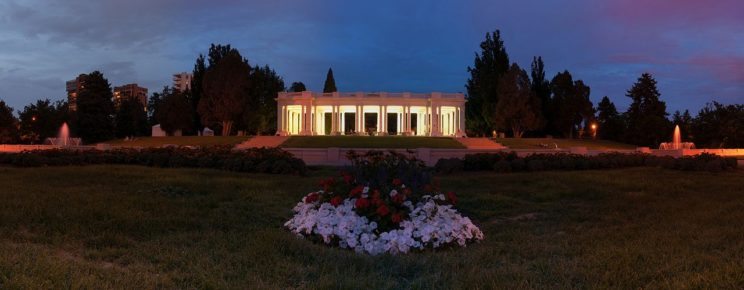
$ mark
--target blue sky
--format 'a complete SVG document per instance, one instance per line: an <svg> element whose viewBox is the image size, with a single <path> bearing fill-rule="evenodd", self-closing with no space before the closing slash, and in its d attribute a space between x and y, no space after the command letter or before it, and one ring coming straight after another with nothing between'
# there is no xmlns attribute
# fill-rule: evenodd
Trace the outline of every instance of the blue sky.
<svg viewBox="0 0 744 290"><path fill-rule="evenodd" d="M206 51L210 43L232 44L253 64L268 64L284 77L287 86L294 81L302 81L312 90L321 90L327 68L333 67L339 91L360 91L463 92L469 66L486 32L500 29L511 60L528 70L532 56L543 56L549 78L563 70L569 70L575 78L584 80L591 88L591 97L595 103L606 94L624 111L630 99L623 95L641 73L650 72L655 76L669 111L689 109L694 113L707 102L744 103L744 16L744 2L733 0L710 1L672 0L456 1L294 1L98 0L4 0L0 5L0 97L17 109L40 98L60 99L65 97L64 82L81 73L99 70L115 85L136 82L154 91L170 84L172 73L191 70L196 56Z"/></svg>

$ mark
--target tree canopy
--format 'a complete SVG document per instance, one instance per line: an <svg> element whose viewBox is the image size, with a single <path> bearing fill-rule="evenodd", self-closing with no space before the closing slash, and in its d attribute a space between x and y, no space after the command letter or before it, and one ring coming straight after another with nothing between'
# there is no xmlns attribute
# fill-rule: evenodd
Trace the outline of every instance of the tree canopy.
<svg viewBox="0 0 744 290"><path fill-rule="evenodd" d="M293 82L290 87L289 90L291 92L302 92L307 90L305 84L301 82Z"/></svg>
<svg viewBox="0 0 744 290"><path fill-rule="evenodd" d="M597 120L598 130L597 134L600 139L614 140L619 141L622 137L624 129L624 122L615 105L607 96L604 96L598 104L597 109Z"/></svg>
<svg viewBox="0 0 744 290"><path fill-rule="evenodd" d="M227 54L222 57L215 65L210 67L206 72L203 79L202 95L198 107L198 111L202 119L202 124L209 124L217 121L221 124L223 136L230 135L234 121L239 118L241 113L250 111L246 107L250 86L249 79L250 81L251 68L237 50L230 50Z"/></svg>
<svg viewBox="0 0 744 290"><path fill-rule="evenodd" d="M632 144L655 147L659 145L660 143L671 139L672 126L667 118L666 103L660 100L660 94L656 86L657 82L649 73L643 73L637 80L635 84L628 90L626 94L632 101L626 114L628 124L628 128L626 132L625 141Z"/></svg>
<svg viewBox="0 0 744 290"><path fill-rule="evenodd" d="M112 101L113 95L111 89L111 85L101 72L95 71L86 75L82 75L82 85L77 98L76 123L77 133L85 143L93 143L108 140L114 138L114 105Z"/></svg>
<svg viewBox="0 0 744 290"><path fill-rule="evenodd" d="M471 77L467 81L466 88L468 93L466 107L467 130L472 134L479 135L488 135L494 128L492 122L492 118L495 107L498 101L498 81L506 72L509 68L509 58L500 35L500 31L497 30L491 33L486 33L485 40L480 44L481 52L475 54L474 64L473 67L467 67Z"/></svg>
<svg viewBox="0 0 744 290"><path fill-rule="evenodd" d="M504 130L511 130L515 138L521 138L525 130L536 130L541 126L542 122L540 115L540 101L531 87L530 80L526 72L515 63L510 68L507 73L499 79L498 90L499 99L496 105L493 117L493 124L498 128Z"/></svg>
<svg viewBox="0 0 744 290"><path fill-rule="evenodd" d="M116 109L115 121L116 137L120 138L140 136L144 136L149 135L149 129L146 110L144 105L138 100L134 98L125 98L120 101L118 106Z"/></svg>
<svg viewBox="0 0 744 290"><path fill-rule="evenodd" d="M181 92L170 88L166 86L163 88L162 92L154 93L152 99L157 100L157 107L155 112L153 112L154 117L158 124L160 124L161 129L169 135L173 135L177 131L184 132L193 129L193 120L189 117L193 115L193 108L185 92Z"/></svg>
<svg viewBox="0 0 744 290"><path fill-rule="evenodd" d="M18 139L17 129L18 127L18 121L15 117L13 113L14 109L9 106L2 100L0 100L0 144L7 144L16 143Z"/></svg>
<svg viewBox="0 0 744 290"><path fill-rule="evenodd" d="M39 100L24 107L23 111L19 111L20 129L20 137L22 142L27 143L42 143L47 138L52 137L56 137L63 123L70 121L68 110L68 106L66 101L58 101L53 103L48 99L43 100Z"/></svg>
<svg viewBox="0 0 744 290"><path fill-rule="evenodd" d="M564 137L573 138L574 134L582 123L587 123L594 115L592 102L589 98L590 92L590 88L584 84L581 80L574 81L571 75L567 70L556 75L551 82L551 89L553 97L551 101L552 113L552 125L554 130L563 134Z"/></svg>

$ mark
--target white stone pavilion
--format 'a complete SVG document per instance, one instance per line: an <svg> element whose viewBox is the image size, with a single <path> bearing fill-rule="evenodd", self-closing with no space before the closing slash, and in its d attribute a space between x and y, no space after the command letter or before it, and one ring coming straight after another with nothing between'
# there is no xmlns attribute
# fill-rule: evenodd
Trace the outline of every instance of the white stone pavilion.
<svg viewBox="0 0 744 290"><path fill-rule="evenodd" d="M465 99L463 94L459 93L450 94L435 92L425 94L407 93L366 93L362 92L350 93L318 93L306 91L298 92L279 93L277 101L278 130L277 135L285 136L292 135L394 135L417 136L442 136L463 137L465 133Z"/></svg>

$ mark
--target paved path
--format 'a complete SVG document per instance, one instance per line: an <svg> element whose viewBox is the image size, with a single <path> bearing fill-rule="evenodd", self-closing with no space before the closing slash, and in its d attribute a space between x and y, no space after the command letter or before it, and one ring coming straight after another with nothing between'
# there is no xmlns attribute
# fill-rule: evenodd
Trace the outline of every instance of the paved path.
<svg viewBox="0 0 744 290"><path fill-rule="evenodd" d="M289 138L285 136L256 136L242 143L239 144L234 148L239 149L258 148L265 147L278 147Z"/></svg>
<svg viewBox="0 0 744 290"><path fill-rule="evenodd" d="M495 149L493 150L501 149L505 149L506 147L499 143L497 143L488 138L456 138L454 139L463 144L467 149L477 149L481 150L486 149Z"/></svg>

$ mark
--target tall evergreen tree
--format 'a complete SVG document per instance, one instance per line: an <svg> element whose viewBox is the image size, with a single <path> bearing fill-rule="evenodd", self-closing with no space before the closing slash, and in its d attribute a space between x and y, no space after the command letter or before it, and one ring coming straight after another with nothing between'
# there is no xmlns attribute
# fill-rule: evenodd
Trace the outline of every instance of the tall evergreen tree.
<svg viewBox="0 0 744 290"><path fill-rule="evenodd" d="M544 64L542 58L538 56L539 57L533 57L533 61L531 67L531 88L540 102L541 114L544 121L544 128L550 128L552 123L551 94L550 83L545 76ZM548 130L542 130L541 135L547 134Z"/></svg>
<svg viewBox="0 0 744 290"><path fill-rule="evenodd" d="M660 100L660 94L656 86L657 82L649 73L643 73L632 87L628 90L626 94L632 101L626 114L628 119L628 129L626 133L625 141L632 144L655 147L664 141L671 140L671 131L672 127L667 117L666 107L665 102Z"/></svg>
<svg viewBox="0 0 744 290"><path fill-rule="evenodd" d="M208 124L211 122L219 122L222 128L222 135L226 136L231 134L234 122L239 119L241 113L245 112L249 112L254 108L246 108L249 94L251 68L237 50L231 50L213 66L209 68L204 76L202 94L198 108L199 113L202 119L202 124Z"/></svg>
<svg viewBox="0 0 744 290"><path fill-rule="evenodd" d="M284 91L285 87L283 79L272 69L268 66L256 66L251 70L250 79L250 84L248 106L251 110L246 110L242 117L242 124L238 127L252 134L271 134L275 133L277 128L276 101L279 92Z"/></svg>
<svg viewBox="0 0 744 290"><path fill-rule="evenodd" d="M114 137L114 105L112 101L113 95L111 89L111 85L101 72L95 71L82 77L82 87L77 97L76 124L77 133L85 143L93 143L108 140Z"/></svg>
<svg viewBox="0 0 744 290"><path fill-rule="evenodd" d="M506 72L509 68L510 63L509 58L500 35L500 31L498 30L486 34L486 38L480 45L481 50L480 54L476 53L473 67L467 67L471 77L467 80L466 88L468 93L466 107L466 111L467 129L470 133L478 135L489 135L494 128L492 121L493 112L498 101L498 81Z"/></svg>
<svg viewBox="0 0 744 290"><path fill-rule="evenodd" d="M290 87L289 90L291 92L302 92L307 90L305 84L301 82L293 82Z"/></svg>
<svg viewBox="0 0 744 290"><path fill-rule="evenodd" d="M540 115L540 101L532 90L529 77L515 62L506 74L500 78L498 88L499 99L493 116L493 123L496 127L505 131L510 130L515 138L521 138L525 131L538 129L542 122Z"/></svg>
<svg viewBox="0 0 744 290"><path fill-rule="evenodd" d="M613 102L605 95L598 104L597 109L598 113L597 118L598 131L597 134L600 139L613 140L620 141L623 134L624 128L623 118L617 110Z"/></svg>
<svg viewBox="0 0 744 290"><path fill-rule="evenodd" d="M197 131L201 131L203 127L200 116L197 109L202 95L203 85L203 79L207 69L204 56L200 54L196 61L193 71L193 75L191 83L191 88L189 94L186 96L189 97L189 102L192 106L191 110L194 127Z"/></svg>
<svg viewBox="0 0 744 290"><path fill-rule="evenodd" d="M9 144L16 143L18 139L18 121L12 112L15 111L2 100L0 100L0 144Z"/></svg>
<svg viewBox="0 0 744 290"><path fill-rule="evenodd" d="M329 67L324 85L323 93L328 93L337 92L337 89L332 69L330 68Z"/></svg>

